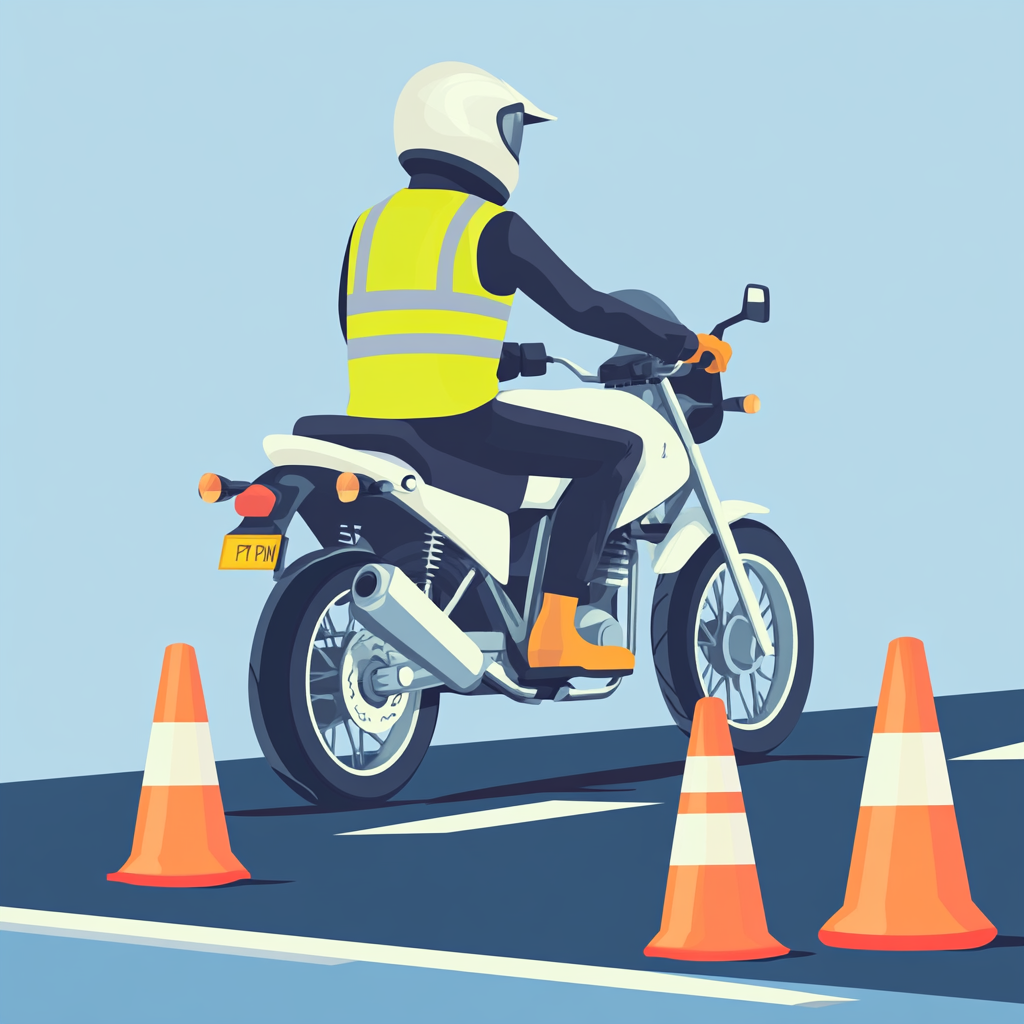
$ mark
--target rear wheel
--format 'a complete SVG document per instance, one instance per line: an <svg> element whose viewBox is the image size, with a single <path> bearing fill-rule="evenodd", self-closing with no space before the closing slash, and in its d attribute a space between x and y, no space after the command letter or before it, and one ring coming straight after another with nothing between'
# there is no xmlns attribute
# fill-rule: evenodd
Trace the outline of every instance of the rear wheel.
<svg viewBox="0 0 1024 1024"><path fill-rule="evenodd" d="M409 781L428 749L438 714L439 690L433 688L379 698L368 684L371 673L389 662L389 647L353 619L350 601L352 578L370 558L348 555L343 562L331 558L326 572L319 562L286 584L288 590L268 605L253 649L250 701L256 730L268 760L286 782L307 798L326 803L386 799Z"/></svg>
<svg viewBox="0 0 1024 1024"><path fill-rule="evenodd" d="M776 653L765 658L758 649L752 628L728 572L720 546L714 537L706 541L679 573L659 576L652 610L652 645L656 670L666 704L680 729L689 734L695 702L703 696L718 696L725 702L735 749L758 753L773 749L791 733L802 711L810 685L813 659L813 624L805 585L795 560L778 535L758 522L743 520L731 525L743 564L766 623Z"/></svg>

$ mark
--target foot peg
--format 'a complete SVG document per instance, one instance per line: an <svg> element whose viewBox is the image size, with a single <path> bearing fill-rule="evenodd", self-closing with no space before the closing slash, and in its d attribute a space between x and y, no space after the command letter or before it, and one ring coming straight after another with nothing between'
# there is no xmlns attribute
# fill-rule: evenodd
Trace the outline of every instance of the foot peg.
<svg viewBox="0 0 1024 1024"><path fill-rule="evenodd" d="M551 700L555 702L603 699L617 690L623 677L619 676L603 687L598 687L590 689L577 688L567 685L560 687Z"/></svg>
<svg viewBox="0 0 1024 1024"><path fill-rule="evenodd" d="M522 672L520 677L524 682L531 683L538 682L545 683L561 681L567 681L571 678L581 677L590 678L606 678L614 676L626 676L632 674L633 668L623 669L588 669L578 666L557 666L555 667L531 667Z"/></svg>
<svg viewBox="0 0 1024 1024"><path fill-rule="evenodd" d="M515 700L522 703L539 704L538 692L536 688L521 686L510 678L499 663L491 663L484 673L484 680L496 689Z"/></svg>

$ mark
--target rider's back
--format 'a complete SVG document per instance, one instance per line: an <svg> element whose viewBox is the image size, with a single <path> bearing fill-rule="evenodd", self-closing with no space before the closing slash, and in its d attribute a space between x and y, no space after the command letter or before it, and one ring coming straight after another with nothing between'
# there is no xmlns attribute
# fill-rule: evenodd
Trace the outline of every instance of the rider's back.
<svg viewBox="0 0 1024 1024"><path fill-rule="evenodd" d="M353 229L349 252L347 286L347 324L350 395L348 415L364 417L402 419L454 416L476 408L492 400L498 391L497 368L513 297L493 295L480 284L476 254L482 230L503 208L466 192L441 189L404 189L362 214Z"/></svg>

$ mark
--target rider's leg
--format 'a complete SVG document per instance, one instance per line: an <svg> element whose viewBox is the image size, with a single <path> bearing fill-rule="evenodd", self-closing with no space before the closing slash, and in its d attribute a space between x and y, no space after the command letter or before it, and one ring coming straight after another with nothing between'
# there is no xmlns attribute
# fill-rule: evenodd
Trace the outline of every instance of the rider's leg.
<svg viewBox="0 0 1024 1024"><path fill-rule="evenodd" d="M593 576L624 494L642 455L642 440L628 430L495 401L469 413L441 419L408 421L429 445L464 459L504 473L572 478L553 518L548 561L543 581L544 601L529 641L529 658L532 668L573 668L595 673L629 671L633 666L633 656L626 648L587 644L576 630L574 619L577 603L588 600L588 582Z"/></svg>

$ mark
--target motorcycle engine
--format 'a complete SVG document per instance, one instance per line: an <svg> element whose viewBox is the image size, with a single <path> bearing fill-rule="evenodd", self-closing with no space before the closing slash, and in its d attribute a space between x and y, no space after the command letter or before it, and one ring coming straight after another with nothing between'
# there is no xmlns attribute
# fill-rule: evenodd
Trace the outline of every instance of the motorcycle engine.
<svg viewBox="0 0 1024 1024"><path fill-rule="evenodd" d="M587 605L578 607L575 620L576 627L581 637L590 643L602 646L622 646L624 642L623 629L618 620L605 610L594 606Z"/></svg>

